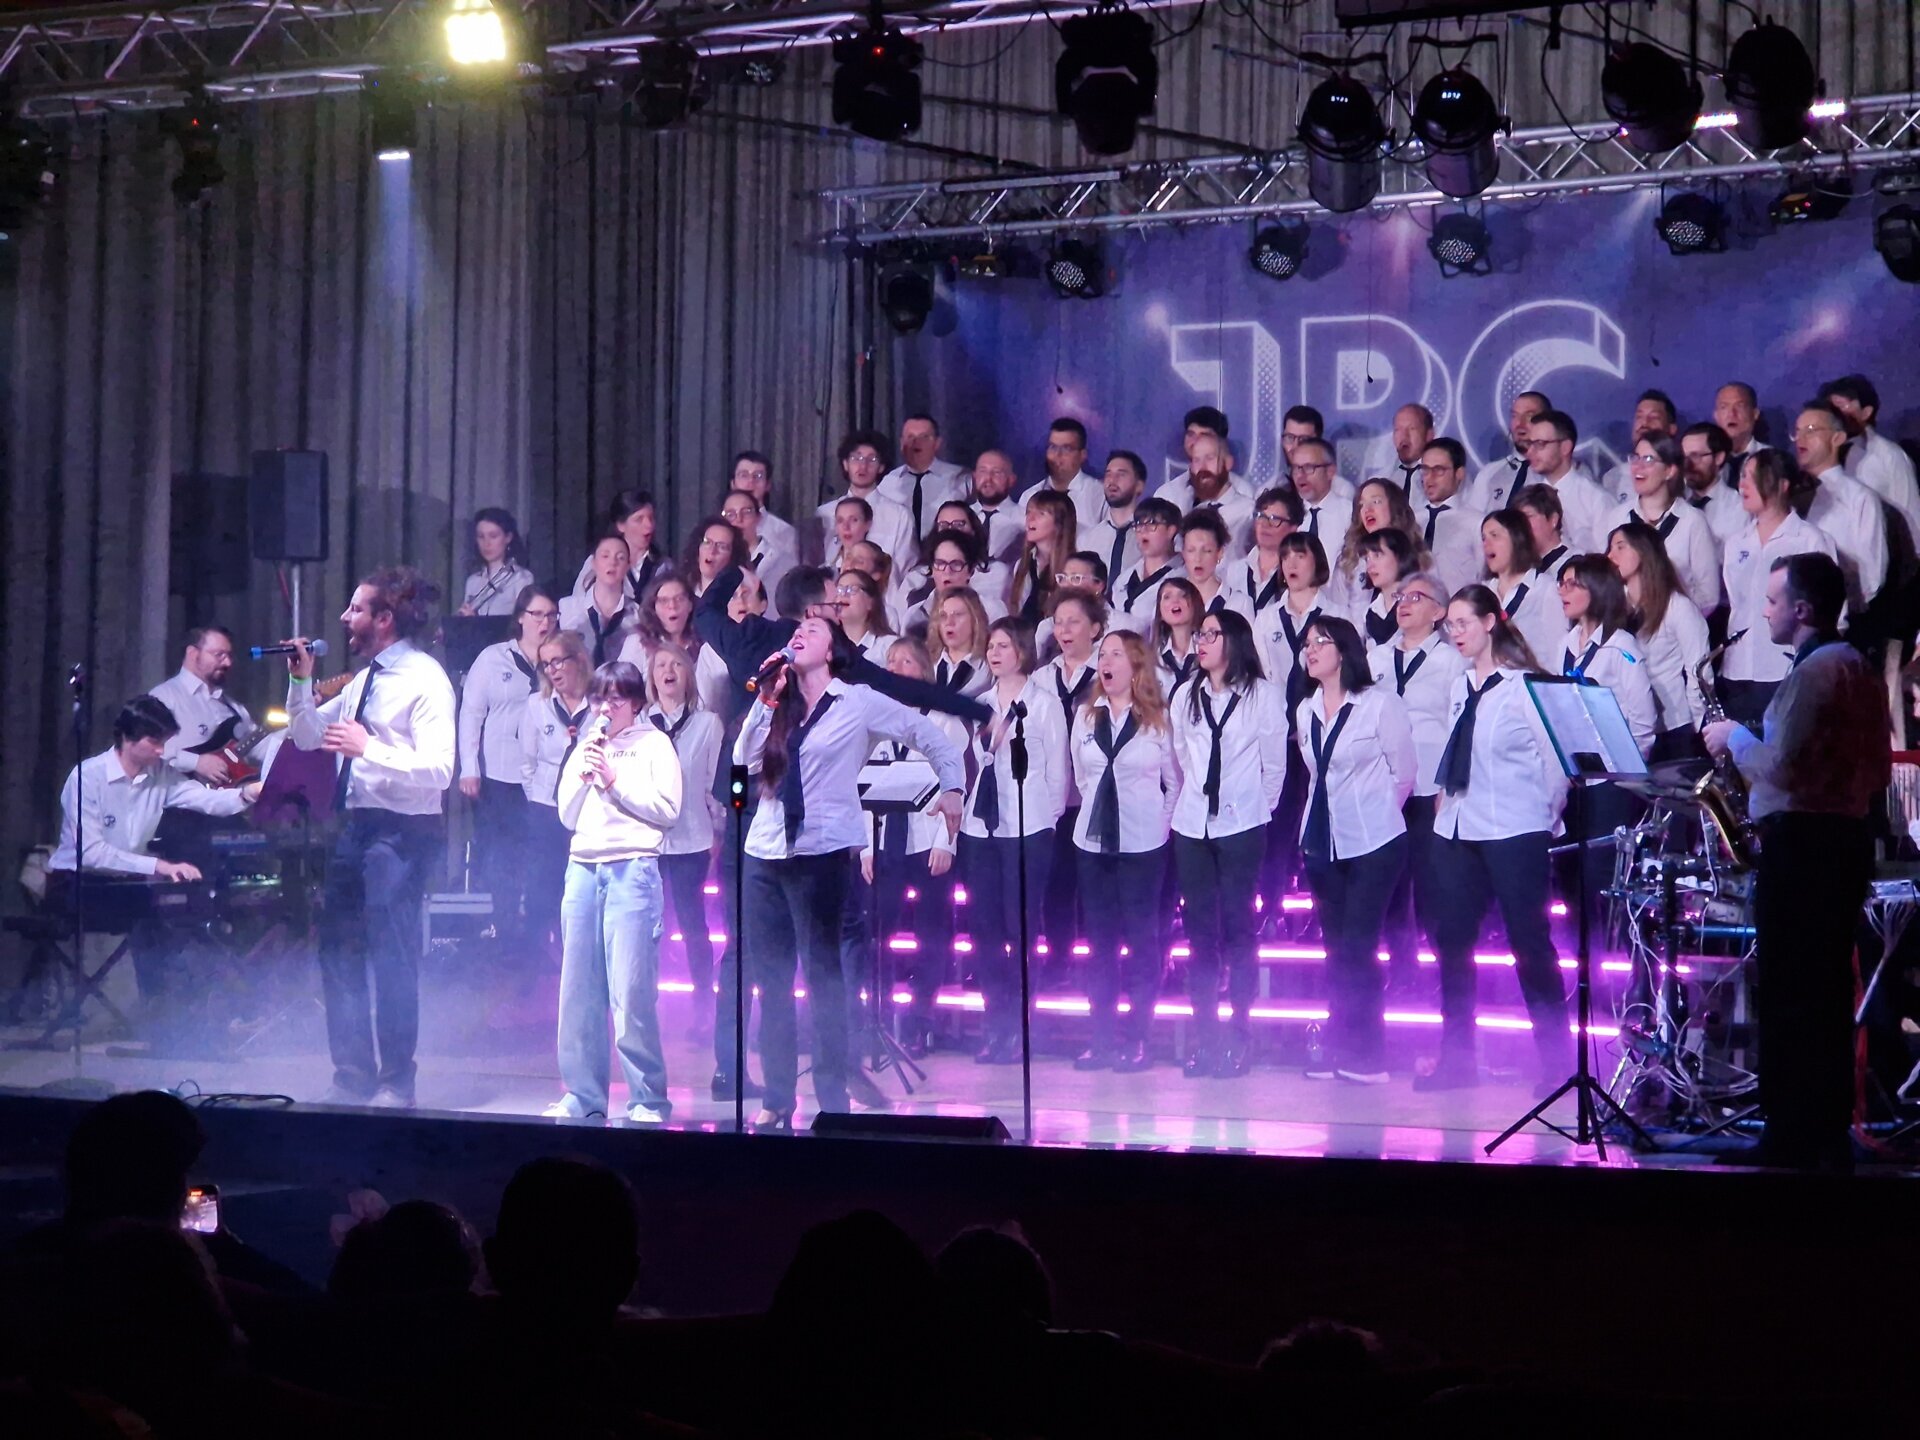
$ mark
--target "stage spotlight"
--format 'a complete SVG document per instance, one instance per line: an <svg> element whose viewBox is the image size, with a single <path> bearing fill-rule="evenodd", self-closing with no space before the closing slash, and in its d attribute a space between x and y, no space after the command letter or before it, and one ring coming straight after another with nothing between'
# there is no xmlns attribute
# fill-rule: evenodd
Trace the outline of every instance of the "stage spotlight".
<svg viewBox="0 0 1920 1440"><path fill-rule="evenodd" d="M1920 208L1905 203L1892 206L1875 217L1874 246L1896 279L1906 283L1920 283Z"/></svg>
<svg viewBox="0 0 1920 1440"><path fill-rule="evenodd" d="M1090 154L1121 155L1136 143L1138 122L1154 112L1159 66L1153 48L1154 31L1148 21L1115 3L1104 3L1088 13L1068 19L1060 26L1065 46L1057 62L1055 76L1057 112L1072 119L1083 146Z"/></svg>
<svg viewBox="0 0 1920 1440"><path fill-rule="evenodd" d="M1825 221L1837 218L1854 195L1846 176L1821 177L1808 175L1791 178L1785 190L1769 206L1769 218L1775 226L1808 221Z"/></svg>
<svg viewBox="0 0 1920 1440"><path fill-rule="evenodd" d="M204 91L195 91L184 109L163 116L163 125L176 142L180 153L180 168L172 183L172 191L177 201L184 205L195 204L226 178L218 156L221 116L217 107Z"/></svg>
<svg viewBox="0 0 1920 1440"><path fill-rule="evenodd" d="M1636 42L1615 51L1602 70L1603 103L1610 117L1622 126L1629 144L1647 153L1669 151L1689 139L1701 110L1704 95L1698 80L1675 55L1651 44Z"/></svg>
<svg viewBox="0 0 1920 1440"><path fill-rule="evenodd" d="M1732 47L1724 74L1724 88L1731 108L1736 115L1738 132L1749 145L1761 150L1774 150L1797 143L1809 133L1809 110L1818 89L1817 77L1805 47L1791 31L1771 23L1762 23L1745 33Z"/></svg>
<svg viewBox="0 0 1920 1440"><path fill-rule="evenodd" d="M683 122L706 105L710 91L699 51L685 41L669 41L644 47L640 53L639 78L631 103L633 116L645 128L664 129Z"/></svg>
<svg viewBox="0 0 1920 1440"><path fill-rule="evenodd" d="M1098 246L1089 242L1074 240L1058 240L1050 248L1047 263L1047 276L1056 294L1062 298L1090 299L1099 297L1104 291L1105 273L1104 260Z"/></svg>
<svg viewBox="0 0 1920 1440"><path fill-rule="evenodd" d="M1657 232L1675 256L1705 253L1721 253L1725 251L1725 215L1720 205L1703 193L1683 192L1665 200L1654 223Z"/></svg>
<svg viewBox="0 0 1920 1440"><path fill-rule="evenodd" d="M417 141L415 97L408 85L398 77L376 76L368 80L364 90L369 112L369 138L376 158L383 162L399 162L410 158Z"/></svg>
<svg viewBox="0 0 1920 1440"><path fill-rule="evenodd" d="M449 61L458 66L477 66L503 63L510 57L505 26L490 0L448 0L444 23L444 31Z"/></svg>
<svg viewBox="0 0 1920 1440"><path fill-rule="evenodd" d="M1387 135L1371 93L1348 75L1330 77L1311 92L1297 124L1299 139L1308 154L1309 194L1321 207L1336 213L1347 213L1367 206L1378 192L1381 182L1381 152Z"/></svg>
<svg viewBox="0 0 1920 1440"><path fill-rule="evenodd" d="M1259 230L1249 253L1249 262L1256 271L1275 280L1286 280L1298 273L1305 261L1308 250L1308 231L1305 223L1300 220L1276 224Z"/></svg>
<svg viewBox="0 0 1920 1440"><path fill-rule="evenodd" d="M1437 219L1427 247L1446 279L1461 275L1483 276L1491 273L1491 237L1482 217L1460 211Z"/></svg>
<svg viewBox="0 0 1920 1440"><path fill-rule="evenodd" d="M878 292L881 309L896 333L907 334L918 332L924 325L933 307L935 299L935 284L932 269L924 264L904 261L888 265L881 271L878 282Z"/></svg>
<svg viewBox="0 0 1920 1440"><path fill-rule="evenodd" d="M1421 90L1412 115L1412 130L1426 150L1426 173L1432 185L1443 193L1458 198L1473 197L1486 189L1497 176L1499 161L1494 134L1506 124L1483 84L1463 70L1450 70L1435 77Z"/></svg>
<svg viewBox="0 0 1920 1440"><path fill-rule="evenodd" d="M914 40L887 26L879 2L875 0L865 30L836 39L832 48L836 66L833 87L832 119L858 134L881 141L899 139L919 129L921 117L921 83L915 72L922 61L922 47Z"/></svg>
<svg viewBox="0 0 1920 1440"><path fill-rule="evenodd" d="M52 166L52 145L39 127L11 113L0 115L0 241L29 223L36 212L50 202L57 186L57 175Z"/></svg>

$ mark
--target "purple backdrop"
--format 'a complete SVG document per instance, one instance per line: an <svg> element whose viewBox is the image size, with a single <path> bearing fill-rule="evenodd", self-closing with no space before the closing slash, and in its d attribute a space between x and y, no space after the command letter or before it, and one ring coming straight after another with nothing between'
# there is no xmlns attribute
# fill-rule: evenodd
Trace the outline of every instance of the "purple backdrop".
<svg viewBox="0 0 1920 1440"><path fill-rule="evenodd" d="M1179 419L1193 404L1216 403L1228 413L1240 469L1261 484L1277 474L1281 413L1302 400L1325 413L1348 475L1366 474L1398 405L1418 399L1481 461L1504 452L1505 414L1514 393L1540 387L1580 423L1585 455L1598 473L1624 453L1635 395L1652 385L1672 393L1686 421L1709 417L1714 389L1736 377L1757 387L1770 434L1784 437L1793 407L1822 381L1855 369L1872 376L1883 395L1882 428L1902 439L1920 438L1920 387L1912 373L1920 288L1895 282L1871 246L1870 202L1857 200L1842 219L1771 232L1763 216L1771 190L1740 193L1728 253L1675 258L1653 232L1658 191L1569 199L1529 209L1489 207L1496 273L1443 279L1425 247L1432 214L1315 218L1304 272L1281 284L1253 272L1245 258L1255 227L1243 224L1107 238L1114 293L1094 302L1059 302L1041 279L944 284L938 308L922 333L893 339L906 403L942 417L949 456L966 464L989 443L1011 448L1023 483L1039 475L1047 420L1064 413L1088 424L1094 474L1116 445L1180 468Z"/></svg>

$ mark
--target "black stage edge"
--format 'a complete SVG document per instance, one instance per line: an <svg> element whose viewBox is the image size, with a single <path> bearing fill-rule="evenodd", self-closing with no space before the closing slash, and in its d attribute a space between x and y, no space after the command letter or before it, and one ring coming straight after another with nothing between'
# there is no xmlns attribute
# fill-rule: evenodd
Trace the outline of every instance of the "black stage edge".
<svg viewBox="0 0 1920 1440"><path fill-rule="evenodd" d="M201 1109L210 1140L198 1176L221 1184L224 1218L243 1237L318 1280L330 1260L325 1221L352 1187L447 1202L487 1233L499 1193L516 1166L535 1155L568 1152L595 1157L629 1176L641 1204L644 1254L636 1302L681 1317L761 1310L805 1227L859 1207L880 1209L931 1248L968 1223L1018 1221L1054 1271L1063 1325L1101 1327L1249 1364L1265 1340L1313 1316L1360 1323L1433 1362L1467 1364L1640 1406L1725 1397L1735 1414L1827 1403L1846 1415L1909 1403L1914 1339L1909 1293L1920 1268L1920 1194L1911 1178L1690 1170L1327 1159L661 1132L424 1113L371 1115L303 1106L291 1110ZM9 1229L46 1217L64 1138L84 1105L26 1091L0 1091L0 1185Z"/></svg>

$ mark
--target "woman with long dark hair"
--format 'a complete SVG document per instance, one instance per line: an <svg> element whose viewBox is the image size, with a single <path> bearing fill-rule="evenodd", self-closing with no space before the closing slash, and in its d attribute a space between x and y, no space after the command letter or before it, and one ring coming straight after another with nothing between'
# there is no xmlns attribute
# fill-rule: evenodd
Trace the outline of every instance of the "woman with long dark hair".
<svg viewBox="0 0 1920 1440"><path fill-rule="evenodd" d="M733 762L761 772L761 797L746 842L746 939L755 983L760 987L765 1098L755 1126L768 1129L792 1129L798 1068L792 981L796 953L805 971L813 1026L812 1070L816 1100L823 1111L845 1111L849 1034L839 946L852 869L849 853L862 847L868 832L856 780L877 739L897 740L921 752L937 771L943 793L935 806L957 828L965 785L961 756L931 719L863 686L851 686L842 678L859 653L837 626L811 616L797 625L787 648L794 659L759 691L734 746Z"/></svg>
<svg viewBox="0 0 1920 1440"><path fill-rule="evenodd" d="M1616 527L1609 536L1607 557L1625 585L1634 632L1647 668L1656 714L1654 739L1646 757L1652 762L1706 757L1699 730L1704 718L1705 699L1698 684L1698 668L1704 663L1710 646L1707 622L1689 595L1682 589L1657 532L1636 521Z"/></svg>
<svg viewBox="0 0 1920 1440"><path fill-rule="evenodd" d="M1604 555L1575 555L1562 566L1558 577L1561 608L1569 626L1560 653L1562 674L1613 690L1643 756L1652 748L1656 728L1654 702L1647 667L1632 632L1632 611L1620 574Z"/></svg>
<svg viewBox="0 0 1920 1440"><path fill-rule="evenodd" d="M1373 598L1355 617L1364 641L1371 648L1390 643L1398 632L1397 597L1402 578L1420 568L1420 554L1401 531L1390 527L1371 532L1360 543L1363 573Z"/></svg>
<svg viewBox="0 0 1920 1440"><path fill-rule="evenodd" d="M1541 668L1522 636L1508 623L1491 588L1475 584L1459 591L1448 606L1447 634L1468 668L1453 683L1447 740L1434 775L1441 788L1433 853L1435 944L1441 975L1443 1022L1439 1063L1413 1080L1415 1090L1443 1090L1477 1085L1476 1031L1477 973L1474 955L1489 900L1497 900L1530 1018L1542 1087L1556 1084L1572 1069L1573 1053L1560 961L1549 930L1549 845L1566 799L1569 784L1524 681Z"/></svg>
<svg viewBox="0 0 1920 1440"><path fill-rule="evenodd" d="M1181 783L1171 819L1173 852L1189 954L1187 977L1195 1024L1195 1041L1183 1067L1187 1077L1238 1078L1251 1068L1251 1007L1258 990L1257 921L1253 903L1266 847L1266 830L1286 774L1286 728L1281 691L1264 678L1251 626L1239 612L1225 610L1205 617L1196 629L1197 676L1169 701ZM1225 1044L1221 1043L1218 1004L1223 969L1234 1017Z"/></svg>
<svg viewBox="0 0 1920 1440"><path fill-rule="evenodd" d="M1487 585L1493 592L1508 623L1516 629L1536 655L1556 655L1566 627L1554 586L1555 576L1539 574L1532 524L1520 509L1506 508L1489 513L1481 522L1482 551L1487 567Z"/></svg>
<svg viewBox="0 0 1920 1440"><path fill-rule="evenodd" d="M1193 637L1204 607L1198 589L1183 576L1172 576L1159 585L1153 622L1148 637L1163 692L1170 695L1195 673L1199 661Z"/></svg>
<svg viewBox="0 0 1920 1440"><path fill-rule="evenodd" d="M692 528L676 569L690 586L697 599L720 574L748 563L749 553L742 534L720 514L704 516Z"/></svg>
<svg viewBox="0 0 1920 1440"><path fill-rule="evenodd" d="M693 993L693 1036L702 1043L712 1038L716 1019L712 945L704 893L723 812L714 788L724 736L722 718L705 708L694 679L695 663L679 645L664 642L652 651L647 672L652 699L646 719L670 740L681 768L683 801L679 819L663 838L659 863L667 895L680 931Z"/></svg>
<svg viewBox="0 0 1920 1440"><path fill-rule="evenodd" d="M1387 1081L1383 1005L1377 950L1391 898L1407 866L1404 807L1415 781L1416 754L1406 705L1390 688L1374 685L1363 640L1350 622L1324 615L1309 626L1302 659L1314 691L1301 701L1294 729L1310 774L1310 790L1300 844L1326 948L1331 1043L1306 1072L1311 1079L1339 1078L1360 1085Z"/></svg>
<svg viewBox="0 0 1920 1440"><path fill-rule="evenodd" d="M475 513L472 528L474 568L468 576L458 614L465 616L496 616L513 614L516 601L524 587L535 583L535 577L528 567L527 545L511 512L501 507L484 507Z"/></svg>
<svg viewBox="0 0 1920 1440"><path fill-rule="evenodd" d="M1056 587L1055 575L1077 548L1077 517L1071 499L1045 485L1028 497L1026 504L1026 539L1008 589L1007 610L1033 626L1050 613L1051 598Z"/></svg>
<svg viewBox="0 0 1920 1440"><path fill-rule="evenodd" d="M875 664L885 665L888 653L898 638L888 618L884 595L879 582L864 571L848 568L841 571L836 581L835 597L839 603L839 623L850 640Z"/></svg>
<svg viewBox="0 0 1920 1440"><path fill-rule="evenodd" d="M1719 547L1705 515L1684 502L1685 456L1678 438L1652 431L1637 436L1628 463L1634 497L1611 515L1608 532L1637 519L1659 537L1683 591L1704 613L1716 609L1720 602Z"/></svg>
<svg viewBox="0 0 1920 1440"><path fill-rule="evenodd" d="M1366 581L1363 544L1367 537L1388 529L1399 530L1409 541L1418 565L1429 562L1423 533L1406 494L1397 482L1376 476L1363 481L1355 491L1352 518L1337 555L1331 558L1328 585L1344 612L1360 611L1371 597Z"/></svg>
<svg viewBox="0 0 1920 1440"><path fill-rule="evenodd" d="M618 536L626 542L629 554L629 568L626 582L629 598L636 603L657 573L672 568L672 563L657 542L657 508L653 496L643 488L627 487L617 492L608 505L601 534ZM576 596L586 593L595 583L595 556L591 552L577 577L573 592Z"/></svg>

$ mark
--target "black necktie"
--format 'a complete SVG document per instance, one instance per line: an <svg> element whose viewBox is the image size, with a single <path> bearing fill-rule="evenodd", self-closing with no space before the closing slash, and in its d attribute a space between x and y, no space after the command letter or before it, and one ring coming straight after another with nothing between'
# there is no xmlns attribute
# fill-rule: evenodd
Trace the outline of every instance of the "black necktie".
<svg viewBox="0 0 1920 1440"><path fill-rule="evenodd" d="M1436 780L1448 795L1463 793L1470 783L1475 717L1478 705L1485 694L1502 681L1502 675L1495 671L1477 691L1469 680L1467 697L1447 741L1436 770Z"/></svg>
<svg viewBox="0 0 1920 1440"><path fill-rule="evenodd" d="M1425 542L1430 550L1435 542L1435 538L1438 514L1448 510L1449 506L1444 502L1437 505L1429 505L1427 518L1424 530Z"/></svg>
<svg viewBox="0 0 1920 1440"><path fill-rule="evenodd" d="M670 725L663 713L655 712L652 716L652 722L657 729L666 735L677 748L677 739L690 720L693 711L690 707L683 710L679 718Z"/></svg>
<svg viewBox="0 0 1920 1440"><path fill-rule="evenodd" d="M937 682L941 687L955 691L962 691L973 675L973 666L971 661L963 661L956 666L950 668L949 661L943 657L937 664Z"/></svg>
<svg viewBox="0 0 1920 1440"><path fill-rule="evenodd" d="M529 684L530 691L537 688L538 682L538 675L535 666L525 658L524 654L516 647L510 652L515 664Z"/></svg>
<svg viewBox="0 0 1920 1440"><path fill-rule="evenodd" d="M1309 523L1307 529L1309 535L1318 536L1318 526L1319 506L1311 506L1309 510Z"/></svg>
<svg viewBox="0 0 1920 1440"><path fill-rule="evenodd" d="M1527 595L1528 585L1524 582L1517 586L1510 597L1502 603L1503 618L1511 625Z"/></svg>
<svg viewBox="0 0 1920 1440"><path fill-rule="evenodd" d="M1092 683L1094 671L1090 663L1084 668L1079 680L1069 689L1064 679L1065 665L1055 667L1054 682L1065 720L1070 728L1077 707L1083 700Z"/></svg>
<svg viewBox="0 0 1920 1440"><path fill-rule="evenodd" d="M1676 510L1670 510L1654 528L1659 537L1664 541L1669 537L1677 524L1678 514Z"/></svg>
<svg viewBox="0 0 1920 1440"><path fill-rule="evenodd" d="M992 744L992 723L982 724L977 737L980 760L974 806L974 813L991 837L1000 825L1000 811L995 760Z"/></svg>
<svg viewBox="0 0 1920 1440"><path fill-rule="evenodd" d="M1118 576L1122 575L1127 526L1114 524L1115 534L1110 550L1107 568L1109 597Z"/></svg>
<svg viewBox="0 0 1920 1440"><path fill-rule="evenodd" d="M1425 648L1416 651L1408 664L1406 652L1396 647L1393 652L1393 662L1397 695L1404 697L1407 685L1418 672L1428 653Z"/></svg>
<svg viewBox="0 0 1920 1440"><path fill-rule="evenodd" d="M1170 646L1162 650L1162 661L1166 668L1173 673L1174 681L1170 689L1177 689L1189 676L1196 662L1197 652L1191 648L1185 657L1176 659Z"/></svg>
<svg viewBox="0 0 1920 1440"><path fill-rule="evenodd" d="M1333 860L1328 792L1328 770L1334 747L1352 710L1351 701L1342 705L1329 732L1322 739L1322 721L1317 709L1311 719L1311 743L1315 761L1316 779L1302 842L1302 852L1309 858L1324 861Z"/></svg>
<svg viewBox="0 0 1920 1440"><path fill-rule="evenodd" d="M1694 509L1703 511L1708 507L1709 499L1707 495L1689 495L1686 500Z"/></svg>
<svg viewBox="0 0 1920 1440"><path fill-rule="evenodd" d="M568 744L560 760L560 767L564 767L577 746L580 734L589 713L590 707L584 704L576 714L569 714L561 700L556 696L552 699L556 716L568 733Z"/></svg>
<svg viewBox="0 0 1920 1440"><path fill-rule="evenodd" d="M1296 630L1290 612L1283 607L1280 617L1284 637L1289 648L1291 662L1286 687L1287 708L1290 722L1297 711L1299 701L1305 698L1309 678L1301 662L1301 653L1307 631L1320 614L1320 608L1317 604Z"/></svg>
<svg viewBox="0 0 1920 1440"><path fill-rule="evenodd" d="M876 815L876 822L880 831L879 852L885 855L902 859L907 855L910 828L908 815L904 813ZM904 760L910 752L906 745L895 742L889 746L891 760L896 762Z"/></svg>
<svg viewBox="0 0 1920 1440"><path fill-rule="evenodd" d="M352 717L353 724L363 724L368 708L371 693L382 667L377 660L369 663L361 692ZM338 773L334 797L334 808L337 813L346 809L352 758L343 756Z"/></svg>
<svg viewBox="0 0 1920 1440"><path fill-rule="evenodd" d="M1419 468L1417 464L1403 464L1398 467L1402 470L1403 478L1403 490L1406 495L1411 498Z"/></svg>
<svg viewBox="0 0 1920 1440"><path fill-rule="evenodd" d="M1388 643L1397 632L1398 627L1395 611L1391 609L1383 614L1369 607L1365 616L1366 637L1372 644L1379 645Z"/></svg>
<svg viewBox="0 0 1920 1440"><path fill-rule="evenodd" d="M1115 771L1117 756L1136 733L1135 717L1130 711L1117 736L1112 731L1109 710L1104 705L1095 712L1094 740L1107 760L1107 766L1098 784L1089 818L1088 833L1101 854L1118 853L1120 842L1120 826L1118 808L1118 789Z"/></svg>
<svg viewBox="0 0 1920 1440"><path fill-rule="evenodd" d="M1277 602L1282 596L1284 589L1283 577L1280 567L1276 566L1272 574L1253 597L1253 604L1256 615L1268 605ZM1249 578L1253 579L1257 572L1254 564L1250 563L1248 569Z"/></svg>
<svg viewBox="0 0 1920 1440"><path fill-rule="evenodd" d="M1575 661L1570 649L1563 654L1563 674L1570 677L1584 680L1586 671L1600 648L1604 637L1597 637L1587 645L1579 661Z"/></svg>
<svg viewBox="0 0 1920 1440"><path fill-rule="evenodd" d="M922 532L923 508L923 483L927 472L909 472L913 479L913 487L910 506L915 538L917 541Z"/></svg>
<svg viewBox="0 0 1920 1440"><path fill-rule="evenodd" d="M1041 598L1037 558L1030 548L1025 562L1027 570L1027 592L1022 603L1020 618L1031 626L1036 626L1040 617Z"/></svg>
<svg viewBox="0 0 1920 1440"><path fill-rule="evenodd" d="M789 851L796 842L804 823L805 811L804 788L801 779L800 755L803 742L829 709L837 696L829 690L822 695L812 714L789 734L786 741L787 767L781 786L781 798L784 812L786 837Z"/></svg>
<svg viewBox="0 0 1920 1440"><path fill-rule="evenodd" d="M1125 581L1126 602L1125 609L1131 610L1140 596L1146 589L1159 583L1169 575L1173 567L1171 563L1160 567L1150 575L1130 574Z"/></svg>
<svg viewBox="0 0 1920 1440"><path fill-rule="evenodd" d="M1224 729L1238 705L1241 695L1235 691L1230 697L1224 710L1216 721L1207 687L1201 688L1201 701L1204 718L1211 735L1208 765L1203 791L1208 801L1208 813L1210 817L1218 814L1221 782L1223 753L1222 738Z"/></svg>
<svg viewBox="0 0 1920 1440"><path fill-rule="evenodd" d="M1566 554L1567 547L1563 545L1556 547L1541 558L1540 562L1535 568L1535 574L1545 576L1549 573L1562 556Z"/></svg>
<svg viewBox="0 0 1920 1440"><path fill-rule="evenodd" d="M594 635L593 654L595 668L607 662L608 650L611 646L617 659L618 648L613 643L620 637L624 612L604 622L597 606L590 597L588 616Z"/></svg>

